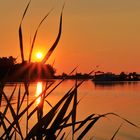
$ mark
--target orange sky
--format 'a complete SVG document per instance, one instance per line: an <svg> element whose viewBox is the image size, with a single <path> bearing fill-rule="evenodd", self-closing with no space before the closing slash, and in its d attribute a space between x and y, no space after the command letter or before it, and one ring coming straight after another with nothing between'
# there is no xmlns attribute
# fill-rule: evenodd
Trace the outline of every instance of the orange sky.
<svg viewBox="0 0 140 140"><path fill-rule="evenodd" d="M99 70L107 71L111 71L117 73L123 71L127 72L134 71L140 72L139 54L140 50L140 0L119 0L115 1L109 0L69 0L66 4L63 17L63 32L59 43L55 51L47 63L53 63L55 58L55 66L58 73L71 71L74 67L78 65L80 72L87 72L94 68L96 65L100 65ZM57 36L59 23L59 18L61 10L64 0L33 0L30 6L29 10L23 23L24 44L25 50L25 55L27 60L30 46L30 38L32 38L36 28L41 19L42 19L51 8L55 8L52 13L42 25L39 31L35 45L34 56L37 51L41 51L46 52L49 48ZM0 57L13 55L14 57L18 57L18 61L20 61L20 57L18 37L18 28L24 9L28 2L28 0L21 1L17 0L6 0L0 2L0 34Z"/></svg>

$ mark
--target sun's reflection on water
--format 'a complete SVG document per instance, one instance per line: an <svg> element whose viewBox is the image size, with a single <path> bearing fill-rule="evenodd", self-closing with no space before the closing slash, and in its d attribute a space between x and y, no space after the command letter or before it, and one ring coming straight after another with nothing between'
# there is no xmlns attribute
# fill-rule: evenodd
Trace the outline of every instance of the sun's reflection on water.
<svg viewBox="0 0 140 140"><path fill-rule="evenodd" d="M42 82L37 82L36 93L35 97L36 95L36 97L40 95L42 92L43 85ZM36 104L38 105L40 103L41 99L41 97L39 97L38 99L37 97Z"/></svg>

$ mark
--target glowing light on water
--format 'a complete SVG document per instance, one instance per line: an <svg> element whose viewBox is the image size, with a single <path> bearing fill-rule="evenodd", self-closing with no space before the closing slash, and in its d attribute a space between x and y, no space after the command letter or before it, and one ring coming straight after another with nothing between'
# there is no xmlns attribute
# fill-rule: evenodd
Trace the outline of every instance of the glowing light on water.
<svg viewBox="0 0 140 140"><path fill-rule="evenodd" d="M42 92L42 82L37 82L36 95L36 97L40 95ZM37 98L36 102L37 104L37 106L40 102L41 101L41 97Z"/></svg>

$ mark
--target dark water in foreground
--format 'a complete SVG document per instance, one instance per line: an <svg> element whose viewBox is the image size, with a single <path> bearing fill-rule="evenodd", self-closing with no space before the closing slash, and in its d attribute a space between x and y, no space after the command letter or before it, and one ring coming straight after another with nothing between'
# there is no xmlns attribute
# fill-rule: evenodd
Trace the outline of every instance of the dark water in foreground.
<svg viewBox="0 0 140 140"><path fill-rule="evenodd" d="M88 116L88 115L93 113L100 114L111 112L117 113L119 115L140 126L140 82L122 82L103 84L95 84L91 81L89 80L84 83L78 90L78 98L82 100L78 106L77 119L78 120L82 120ZM114 116L109 116L106 118L104 118L100 120L99 121L88 134L85 138L85 140L89 140L92 136L94 140L109 140L118 128L121 123L124 122L123 125L120 130L116 137L116 140L140 140L140 129L136 128L131 125L126 123L120 119ZM74 85L74 81L70 80L67 80L60 85L48 98L49 102L53 105L55 105L58 100ZM30 86L30 100L32 100L35 96L37 83L32 83ZM13 85L9 84L5 87L5 93L10 94L13 88ZM16 102L17 96L16 98L16 94L12 102ZM56 81L57 84L60 81ZM46 112L49 108L45 110Z"/></svg>

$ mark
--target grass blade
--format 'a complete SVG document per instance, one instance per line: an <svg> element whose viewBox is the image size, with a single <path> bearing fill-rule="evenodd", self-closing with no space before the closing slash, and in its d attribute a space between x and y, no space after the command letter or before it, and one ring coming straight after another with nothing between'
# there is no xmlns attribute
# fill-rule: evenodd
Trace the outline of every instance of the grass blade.
<svg viewBox="0 0 140 140"><path fill-rule="evenodd" d="M11 140L13 137L15 132L15 140L16 140L16 133L17 132L13 131L9 138L9 140Z"/></svg>
<svg viewBox="0 0 140 140"><path fill-rule="evenodd" d="M21 22L21 24L25 16L28 9L31 2L31 0L30 0L26 7L22 17Z"/></svg>
<svg viewBox="0 0 140 140"><path fill-rule="evenodd" d="M24 62L24 55L23 42L22 28L21 25L22 27L22 23L27 11L30 4L31 0L30 0L28 4L27 5L22 17L19 28L19 36L20 50L22 62Z"/></svg>
<svg viewBox="0 0 140 140"><path fill-rule="evenodd" d="M62 121L63 124L61 125L65 126L72 115L72 114L74 110L71 110L71 111ZM63 128L62 126L57 135L57 137L58 137L63 129ZM77 104L78 105L80 101L78 101ZM76 125L76 122L75 123ZM72 124L73 126L73 123Z"/></svg>
<svg viewBox="0 0 140 140"><path fill-rule="evenodd" d="M29 83L28 85L25 81L24 84L25 91L22 98L19 106L19 111L23 103L26 96L27 95L28 97L29 93L28 89L29 87Z"/></svg>
<svg viewBox="0 0 140 140"><path fill-rule="evenodd" d="M20 103L21 91L21 86L20 84L18 94L17 107L17 115L18 115L20 107Z"/></svg>
<svg viewBox="0 0 140 140"><path fill-rule="evenodd" d="M65 135L65 131L60 139L61 140L63 140Z"/></svg>
<svg viewBox="0 0 140 140"><path fill-rule="evenodd" d="M75 91L74 95L74 99L73 106L72 111L73 109L72 114L72 121L73 125L72 126L72 130L73 140L74 140L74 132L75 128L76 116L77 102L77 80L76 78L74 93Z"/></svg>
<svg viewBox="0 0 140 140"><path fill-rule="evenodd" d="M2 126L5 132L7 128L6 129L6 125L3 119L5 118L3 116L2 118L2 113L0 111L0 129Z"/></svg>
<svg viewBox="0 0 140 140"><path fill-rule="evenodd" d="M31 62L32 54L34 46L36 39L38 31L40 27L44 20L48 17L52 10L50 11L49 11L47 15L42 19L37 28L34 35L31 47L29 54L29 62Z"/></svg>
<svg viewBox="0 0 140 140"><path fill-rule="evenodd" d="M122 124L121 124L112 137L111 140L114 140L115 137L119 131L122 126Z"/></svg>
<svg viewBox="0 0 140 140"><path fill-rule="evenodd" d="M81 122L79 126L75 129L74 133L78 131L80 129L90 120L91 120L91 118L96 114L91 114L93 115L89 115L86 119Z"/></svg>
<svg viewBox="0 0 140 140"><path fill-rule="evenodd" d="M54 117L56 113L58 110L58 109L61 105L66 99L69 95L69 93L70 93L72 89L71 89L66 93L68 94L65 94L62 98L49 112L35 125L30 131L25 139L26 140L30 139L36 136L40 130L40 133L42 133L42 126L45 130L46 129Z"/></svg>
<svg viewBox="0 0 140 140"><path fill-rule="evenodd" d="M77 140L81 140L87 133L88 131L89 133L89 131L98 120L100 117L96 117L94 120L89 123L89 124L80 135L77 139Z"/></svg>
<svg viewBox="0 0 140 140"><path fill-rule="evenodd" d="M11 123L6 116L4 116L0 111L0 116L6 120L7 121L10 126L11 124ZM19 133L20 132L16 129L18 128L12 127L16 130L15 131ZM5 126L6 132L7 130ZM3 120L2 119L2 121L3 121ZM9 136L9 135L8 134L8 136Z"/></svg>
<svg viewBox="0 0 140 140"><path fill-rule="evenodd" d="M67 99L64 104L57 116L52 125L50 128L51 129L53 134L55 134L55 133L59 127L62 122L64 116L70 104L74 94L74 91L72 91Z"/></svg>
<svg viewBox="0 0 140 140"><path fill-rule="evenodd" d="M48 105L52 108L53 108L53 107L49 101L45 100Z"/></svg>
<svg viewBox="0 0 140 140"><path fill-rule="evenodd" d="M4 92L2 92L2 93L4 97L11 112L13 119L14 120L17 127L19 131L21 137L23 140L22 130L21 132L20 126L17 119L17 116L15 112L8 99ZM7 131L7 134L11 133L9 132L11 131Z"/></svg>
<svg viewBox="0 0 140 140"><path fill-rule="evenodd" d="M24 53L23 46L23 42L22 29L20 24L19 31L19 37L20 47L20 51L21 55L22 63L24 62Z"/></svg>
<svg viewBox="0 0 140 140"><path fill-rule="evenodd" d="M16 85L13 90L12 94L11 95L8 102L11 102L13 96L16 89L17 85ZM5 116L7 112L9 106L7 105L9 104L7 104L4 111L3 112L3 116Z"/></svg>
<svg viewBox="0 0 140 140"><path fill-rule="evenodd" d="M0 82L0 106L1 108L2 97L2 93L1 92L3 91L3 87Z"/></svg>
<svg viewBox="0 0 140 140"><path fill-rule="evenodd" d="M31 114L29 114L27 119L29 120L33 114L37 111L37 107L35 108L34 108L32 112L29 113Z"/></svg>
<svg viewBox="0 0 140 140"><path fill-rule="evenodd" d="M0 106L1 108L2 96L2 92L4 88L4 84L0 82Z"/></svg>
<svg viewBox="0 0 140 140"><path fill-rule="evenodd" d="M54 43L47 53L46 54L42 61L42 62L44 65L49 58L55 49L60 39L62 31L62 20L63 8L61 14L60 19L59 32L57 37Z"/></svg>
<svg viewBox="0 0 140 140"><path fill-rule="evenodd" d="M118 117L126 122L131 125L135 127L140 129L140 127L137 125L124 118L117 114L113 113L105 113L107 114L103 114L102 116L113 115Z"/></svg>

